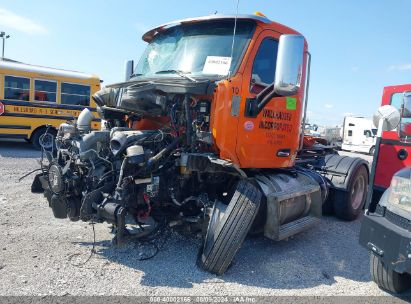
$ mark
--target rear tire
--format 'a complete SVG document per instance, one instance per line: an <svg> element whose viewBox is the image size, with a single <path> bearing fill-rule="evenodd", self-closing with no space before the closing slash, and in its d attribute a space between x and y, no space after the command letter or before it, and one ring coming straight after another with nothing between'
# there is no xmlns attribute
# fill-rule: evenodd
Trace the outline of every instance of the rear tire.
<svg viewBox="0 0 411 304"><path fill-rule="evenodd" d="M52 146L54 142L54 140L57 134L56 130L51 128L47 129L42 127L33 132L32 136L31 136L30 140L33 146L36 150L41 150L42 148L40 141L41 140L41 136L46 133L46 131L53 136L53 142L51 142L49 146L46 147L46 149L50 149Z"/></svg>
<svg viewBox="0 0 411 304"><path fill-rule="evenodd" d="M393 293L400 293L408 289L409 289L411 282L407 274L400 274L389 268L374 254L370 252L370 271L371 277L376 284L381 288Z"/></svg>
<svg viewBox="0 0 411 304"><path fill-rule="evenodd" d="M370 148L369 155L372 156L373 156L375 151L375 147L374 146Z"/></svg>
<svg viewBox="0 0 411 304"><path fill-rule="evenodd" d="M248 232L259 209L262 195L258 188L245 179L238 182L238 183L235 191L227 207L221 203L216 203L210 220L204 244L202 253L199 257L198 265L205 270L214 274L221 275L228 269L236 253L241 246Z"/></svg>
<svg viewBox="0 0 411 304"><path fill-rule="evenodd" d="M347 192L343 191L338 191L338 195L344 195L346 199L338 199L333 201L334 212L337 217L341 219L350 221L356 219L362 211L366 198L367 194L368 180L368 172L365 165L361 165L354 168L355 171L350 175L347 188Z"/></svg>

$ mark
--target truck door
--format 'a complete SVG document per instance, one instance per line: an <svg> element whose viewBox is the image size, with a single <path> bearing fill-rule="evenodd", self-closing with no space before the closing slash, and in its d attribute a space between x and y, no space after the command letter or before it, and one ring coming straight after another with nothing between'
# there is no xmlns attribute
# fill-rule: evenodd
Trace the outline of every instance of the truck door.
<svg viewBox="0 0 411 304"><path fill-rule="evenodd" d="M373 143L373 137L371 129L365 129L363 132L364 137L363 142L364 145L367 146L371 146Z"/></svg>
<svg viewBox="0 0 411 304"><path fill-rule="evenodd" d="M303 89L298 95L290 97L274 97L256 117L250 117L245 114L245 109L246 99L253 98L265 88L274 82L276 63L280 33L268 30L264 30L259 35L255 41L253 49L247 60L247 65L244 71L241 106L237 133L236 153L242 168L279 168L292 166L294 162L299 144L301 128L301 118Z"/></svg>
<svg viewBox="0 0 411 304"><path fill-rule="evenodd" d="M401 120L401 124L396 130L383 132L378 160L373 160L377 162L376 173L375 177L374 188L377 193L383 191L389 187L393 174L404 167L411 165L411 108L411 104L407 105L410 109L401 110L404 92L411 91L411 85L402 85L383 88L384 89L382 105L391 105L399 109L402 116Z"/></svg>

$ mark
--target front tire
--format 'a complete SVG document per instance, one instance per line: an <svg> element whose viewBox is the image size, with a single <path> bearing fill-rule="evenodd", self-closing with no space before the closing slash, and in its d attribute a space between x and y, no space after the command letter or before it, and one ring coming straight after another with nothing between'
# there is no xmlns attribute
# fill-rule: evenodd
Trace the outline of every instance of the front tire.
<svg viewBox="0 0 411 304"><path fill-rule="evenodd" d="M390 292L395 293L400 293L410 288L411 286L411 282L407 274L401 274L396 272L392 269L387 267L374 253L370 253L370 271L371 277L376 284L381 288Z"/></svg>
<svg viewBox="0 0 411 304"><path fill-rule="evenodd" d="M238 183L235 191L227 207L221 203L215 203L209 224L204 244L202 253L199 257L198 265L205 270L214 274L221 275L228 269L236 253L241 246L248 232L259 209L261 199L262 195L259 189L248 181L241 179Z"/></svg>

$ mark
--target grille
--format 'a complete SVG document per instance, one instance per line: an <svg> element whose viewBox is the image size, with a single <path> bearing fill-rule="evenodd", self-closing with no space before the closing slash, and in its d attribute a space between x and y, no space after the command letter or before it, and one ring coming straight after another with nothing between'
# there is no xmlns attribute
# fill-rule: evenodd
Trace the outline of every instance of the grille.
<svg viewBox="0 0 411 304"><path fill-rule="evenodd" d="M375 213L376 213L383 216L384 214L385 208L381 206L378 204L376 208Z"/></svg>
<svg viewBox="0 0 411 304"><path fill-rule="evenodd" d="M385 215L386 219L398 226L407 230L411 231L411 226L409 220L394 213L386 209L385 211Z"/></svg>

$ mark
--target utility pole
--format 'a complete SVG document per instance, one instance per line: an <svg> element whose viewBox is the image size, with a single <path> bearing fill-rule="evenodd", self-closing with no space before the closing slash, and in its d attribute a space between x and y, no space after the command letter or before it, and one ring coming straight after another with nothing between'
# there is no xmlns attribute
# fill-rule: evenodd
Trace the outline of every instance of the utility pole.
<svg viewBox="0 0 411 304"><path fill-rule="evenodd" d="M10 38L10 35L6 35L6 33L4 32L0 32L0 38L2 38L2 60L4 60L5 44L6 39Z"/></svg>

